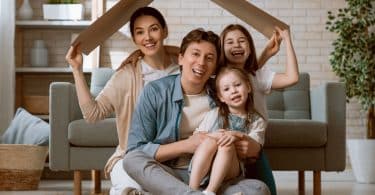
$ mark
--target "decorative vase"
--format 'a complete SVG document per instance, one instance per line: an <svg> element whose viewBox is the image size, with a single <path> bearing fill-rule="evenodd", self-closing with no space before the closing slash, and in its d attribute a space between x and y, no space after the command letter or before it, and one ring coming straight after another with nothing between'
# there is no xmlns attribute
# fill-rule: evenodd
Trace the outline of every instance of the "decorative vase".
<svg viewBox="0 0 375 195"><path fill-rule="evenodd" d="M43 67L48 66L48 52L47 48L46 48L43 40L35 40L34 43L33 48L31 48L30 55L31 62L31 66L36 67Z"/></svg>
<svg viewBox="0 0 375 195"><path fill-rule="evenodd" d="M46 20L83 20L84 10L83 4L43 4L43 18Z"/></svg>
<svg viewBox="0 0 375 195"><path fill-rule="evenodd" d="M32 7L31 6L29 0L23 0L23 2L18 11L18 15L19 19L26 20L32 19L33 13Z"/></svg>

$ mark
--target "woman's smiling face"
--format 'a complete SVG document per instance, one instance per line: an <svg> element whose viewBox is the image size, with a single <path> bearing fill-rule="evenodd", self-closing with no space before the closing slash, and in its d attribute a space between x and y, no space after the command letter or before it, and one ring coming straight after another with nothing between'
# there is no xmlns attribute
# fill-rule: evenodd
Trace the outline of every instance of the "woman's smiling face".
<svg viewBox="0 0 375 195"><path fill-rule="evenodd" d="M162 28L161 24L160 24L156 18L152 16L145 15L136 19L134 25L134 34L133 39L138 48L140 49L145 56L151 56L157 54L161 49L163 45L163 42L167 35L166 30Z"/></svg>

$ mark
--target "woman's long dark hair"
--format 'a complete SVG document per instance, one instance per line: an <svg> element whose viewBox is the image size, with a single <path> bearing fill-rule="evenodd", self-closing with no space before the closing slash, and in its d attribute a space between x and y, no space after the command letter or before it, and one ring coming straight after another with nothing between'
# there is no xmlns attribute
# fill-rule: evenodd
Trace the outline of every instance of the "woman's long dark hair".
<svg viewBox="0 0 375 195"><path fill-rule="evenodd" d="M216 77L215 84L216 89L217 93L220 93L219 86L219 82L218 82L221 77L231 72L235 74L246 84L250 87L250 92L247 99L245 109L247 113L246 123L245 121L244 127L247 127L252 121L252 116L255 114L262 116L256 111L254 103L254 93L253 86L250 80L248 73L241 69L236 67L227 66L225 67L221 67ZM225 129L229 128L229 118L230 112L227 104L224 103L220 101L218 102L217 102L219 110L219 118L222 119L222 127L219 127Z"/></svg>
<svg viewBox="0 0 375 195"><path fill-rule="evenodd" d="M134 28L135 22L139 17L144 16L151 16L155 18L160 24L163 29L167 30L167 25L165 19L161 13L156 9L152 7L140 7L142 8L138 8L131 16L130 20L130 24L129 26L132 37L134 37Z"/></svg>

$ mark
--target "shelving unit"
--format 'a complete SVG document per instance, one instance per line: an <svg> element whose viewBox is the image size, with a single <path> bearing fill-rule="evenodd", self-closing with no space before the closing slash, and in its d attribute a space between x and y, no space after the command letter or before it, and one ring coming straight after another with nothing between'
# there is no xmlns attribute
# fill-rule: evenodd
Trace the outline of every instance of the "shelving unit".
<svg viewBox="0 0 375 195"><path fill-rule="evenodd" d="M71 68L69 67L18 67L15 69L16 73L70 73L68 74L72 73ZM86 73L91 73L91 70L89 69L83 69L83 72Z"/></svg>
<svg viewBox="0 0 375 195"><path fill-rule="evenodd" d="M74 29L82 29L87 27L93 22L89 20L79 21L56 21L38 20L34 20L30 21L26 20L19 20L17 21L16 22L16 26L20 28L28 28L32 29L34 28L38 28L43 29L41 28L50 29L67 29L65 28Z"/></svg>
<svg viewBox="0 0 375 195"><path fill-rule="evenodd" d="M93 0L91 3L91 15L89 20L75 21L51 21L38 18L34 20L16 20L15 39L15 64L16 92L15 107L23 107L31 113L38 116L44 120L48 120L49 110L49 85L53 82L74 82L70 67L65 63L64 59L70 43L73 34L78 34L104 13L105 7L105 0ZM44 40L47 45L49 62L47 67L31 67L29 57L31 43L38 39ZM100 55L100 46L93 51L92 60L92 64L91 68L99 67ZM86 80L90 79L91 73L91 69L84 69Z"/></svg>

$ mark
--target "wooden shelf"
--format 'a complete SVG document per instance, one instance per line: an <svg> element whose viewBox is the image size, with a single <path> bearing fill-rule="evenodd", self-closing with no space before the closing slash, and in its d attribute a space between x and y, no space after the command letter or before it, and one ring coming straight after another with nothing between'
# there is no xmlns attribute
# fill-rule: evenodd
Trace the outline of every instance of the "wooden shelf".
<svg viewBox="0 0 375 195"><path fill-rule="evenodd" d="M22 107L27 108L33 114L38 116L44 120L48 120L49 107L49 87L52 82L67 82L74 83L72 71L68 64L63 62L63 56L60 48L68 49L73 35L87 28L99 17L104 14L106 1L104 0L95 1L91 0L85 0L81 2L91 2L91 15L82 20L45 20L41 17L33 20L15 20L15 64L14 68L15 80L15 108ZM31 66L31 59L24 56L30 55L32 42L38 39L49 41L50 47L54 47L54 44L58 44L58 48L50 48L50 55L54 55L47 67L37 67ZM100 57L100 47L98 47L86 62L90 62L90 66L85 66L83 71L86 81L89 82L91 77L92 68L99 67ZM38 0L40 8L44 2ZM18 0L13 2L17 6L20 2ZM54 62L62 62L57 65ZM58 36L54 37L55 33Z"/></svg>
<svg viewBox="0 0 375 195"><path fill-rule="evenodd" d="M16 73L71 73L72 71L70 67L16 67ZM84 69L83 72L86 73L91 73L91 69Z"/></svg>
<svg viewBox="0 0 375 195"><path fill-rule="evenodd" d="M91 25L92 21L88 20L78 21L58 21L40 20L17 20L16 22L16 26L22 28L37 28L56 29L83 29Z"/></svg>

